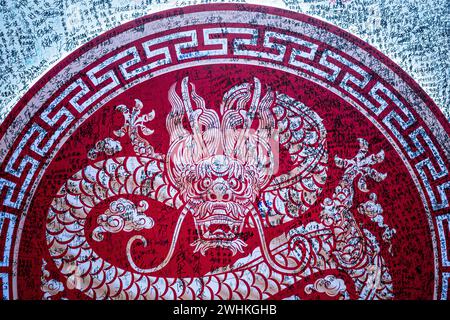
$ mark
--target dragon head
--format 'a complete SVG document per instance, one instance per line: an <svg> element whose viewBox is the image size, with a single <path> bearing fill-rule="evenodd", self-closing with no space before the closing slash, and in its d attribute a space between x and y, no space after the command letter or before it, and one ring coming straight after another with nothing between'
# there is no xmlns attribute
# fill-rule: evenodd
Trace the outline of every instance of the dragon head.
<svg viewBox="0 0 450 320"><path fill-rule="evenodd" d="M181 83L181 96L176 91L176 83L170 88L169 97L172 109L166 120L170 136L170 147L166 158L169 178L178 189L187 209L193 216L199 238L191 244L195 251L204 254L208 249L217 247L229 249L233 253L242 252L246 244L239 236L242 231L246 218L253 207L260 190L267 185L277 168L277 143L274 120L270 109L274 100L274 94L269 90L262 98L260 81L255 78L254 85L245 84L234 87L225 94L219 112L205 107L205 101L196 94L194 86L185 77ZM182 122L186 118L188 124Z"/></svg>

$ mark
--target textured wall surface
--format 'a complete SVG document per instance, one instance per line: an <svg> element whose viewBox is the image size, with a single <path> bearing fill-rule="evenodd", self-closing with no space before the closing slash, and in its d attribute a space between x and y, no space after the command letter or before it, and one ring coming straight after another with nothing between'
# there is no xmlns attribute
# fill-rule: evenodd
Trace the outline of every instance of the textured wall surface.
<svg viewBox="0 0 450 320"><path fill-rule="evenodd" d="M241 3L189 6L192 2L166 3L111 1L1 2L3 10L2 65L3 122L0 127L0 294L3 299L244 299L365 299L449 299L450 269L450 131L447 88L448 40L443 2L413 4L406 1L372 4L355 1L261 2L292 10ZM446 113L446 119L415 79L430 93ZM138 18L142 15L172 7L169 11ZM392 58L394 62L369 45L367 41Z"/></svg>
<svg viewBox="0 0 450 320"><path fill-rule="evenodd" d="M140 0L1 0L0 7L0 122L17 101L36 80L53 65L72 51L96 36L114 27L149 13L165 9L202 3L221 2L237 2L232 1L188 0L184 1ZM446 0L306 0L251 0L239 2L255 3L285 8L315 16L338 26L358 36L377 48L397 63L421 85L450 120L450 2Z"/></svg>

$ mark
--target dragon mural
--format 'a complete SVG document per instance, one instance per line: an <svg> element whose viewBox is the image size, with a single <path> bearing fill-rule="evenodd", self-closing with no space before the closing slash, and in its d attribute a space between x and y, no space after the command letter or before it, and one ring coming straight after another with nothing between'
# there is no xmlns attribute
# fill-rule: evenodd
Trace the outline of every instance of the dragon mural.
<svg viewBox="0 0 450 320"><path fill-rule="evenodd" d="M194 84L187 77L169 87L168 98L172 108L165 120L171 143L166 154L157 153L144 136L155 133L146 125L156 117L156 111L142 115L143 104L139 99L130 111L124 104L116 108L123 114L125 122L122 128L114 133L119 137L132 140L135 155L116 157L115 152L121 149L120 142L107 138L96 144L89 154L93 161L98 152L105 152L110 158L94 162L76 173L61 186L48 209L46 236L49 253L60 273L80 291L94 299L268 299L308 276L327 270L342 270L352 279L359 299L393 299L392 280L381 253L377 238L357 220L356 214L367 216L384 229L383 240L389 242L396 232L383 223L382 209L373 192L368 201L354 208L354 192L367 192L367 178L379 182L387 176L373 168L384 159L383 151L370 155L367 140L359 139L360 148L352 159L334 158L335 165L344 172L331 197L317 202L326 182L328 166L327 133L319 115L300 102L284 94L263 86L259 79L236 85L226 92L219 108L208 108L204 99L197 94ZM147 246L147 239L138 233L127 240L126 255L131 270L123 269L106 260L92 248L91 241L103 241L103 233L135 231L152 228L156 222L145 213L149 203L142 201L137 205L127 199L126 195L140 195L176 209L179 213L168 251L160 263L150 268L139 266L132 253L138 241ZM167 277L153 275L158 271L163 270L173 257L179 234L187 215L192 215L198 237L191 244L192 253L206 254L209 249L228 250L234 255L239 252L247 255L227 266L199 277ZM297 219L315 205L321 205L320 219L289 229L271 240L266 238L265 229ZM304 291L320 290L332 296L348 298L343 281L333 276L328 276L309 286ZM98 224L91 235L86 233L85 222L95 207L113 197L108 209L96 219ZM244 228L252 228L259 237L259 245L250 251L240 235ZM292 169L283 173L278 172L278 147L288 152Z"/></svg>

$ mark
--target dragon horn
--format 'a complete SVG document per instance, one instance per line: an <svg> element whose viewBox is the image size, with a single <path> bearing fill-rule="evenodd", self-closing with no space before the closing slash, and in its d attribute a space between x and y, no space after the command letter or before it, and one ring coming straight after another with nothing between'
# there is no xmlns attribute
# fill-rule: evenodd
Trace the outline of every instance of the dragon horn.
<svg viewBox="0 0 450 320"><path fill-rule="evenodd" d="M241 150L241 146L244 142L247 135L248 131L251 127L260 102L261 92L261 83L259 79L255 77L254 80L255 85L252 99L249 110L247 112L243 111L245 113L244 120L243 129L237 141L236 146L237 146L236 150Z"/></svg>
<svg viewBox="0 0 450 320"><path fill-rule="evenodd" d="M183 78L181 86L183 103L194 137L194 139L202 151L206 153L205 156L209 155L209 152L203 139L198 120L200 110L193 110L191 102L191 96L189 90L189 77Z"/></svg>

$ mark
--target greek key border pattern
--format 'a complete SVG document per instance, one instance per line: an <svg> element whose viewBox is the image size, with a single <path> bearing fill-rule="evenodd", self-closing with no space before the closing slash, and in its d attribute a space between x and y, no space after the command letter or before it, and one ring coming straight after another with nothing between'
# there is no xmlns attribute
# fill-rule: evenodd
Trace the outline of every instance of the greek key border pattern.
<svg viewBox="0 0 450 320"><path fill-rule="evenodd" d="M60 138L78 118L103 97L109 94L125 83L171 65L194 60L226 57L239 58L248 58L287 65L308 75L337 88L355 100L384 125L394 138L402 147L416 171L425 189L433 211L438 211L450 208L447 194L450 190L450 181L446 163L430 135L395 92L380 78L361 64L330 48L299 35L294 36L286 33L254 27L221 27L194 28L183 31L170 33L156 38L144 39L93 65L82 75L70 82L68 86L53 99L26 131L5 162L4 172L0 175L0 195L4 208L19 210L40 166ZM446 215L437 217L439 242L446 244L446 231L442 226L442 221L450 218ZM16 216L11 213L0 213L0 231L5 219L9 219L8 236L14 226ZM1 267L7 267L12 241L6 241ZM450 267L448 259L443 262L444 267ZM262 49L258 47L258 43L263 43Z"/></svg>

